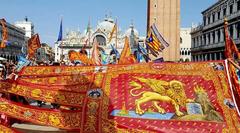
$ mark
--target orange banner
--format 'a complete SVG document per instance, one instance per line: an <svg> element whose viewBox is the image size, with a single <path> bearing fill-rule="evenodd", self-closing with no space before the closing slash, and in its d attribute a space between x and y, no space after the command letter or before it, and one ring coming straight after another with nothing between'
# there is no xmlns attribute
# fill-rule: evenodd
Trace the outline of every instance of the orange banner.
<svg viewBox="0 0 240 133"><path fill-rule="evenodd" d="M28 41L28 59L31 59L35 57L36 50L41 47L39 36L40 35L36 34L35 35L31 37Z"/></svg>
<svg viewBox="0 0 240 133"><path fill-rule="evenodd" d="M0 113L3 113L14 118L37 124L50 126L65 129L79 129L80 127L81 120L82 116L80 111L63 111L48 109L41 109L37 107L29 106L24 105L13 102L3 99L0 98Z"/></svg>
<svg viewBox="0 0 240 133"><path fill-rule="evenodd" d="M0 22L2 26L2 38L0 46L0 48L5 48L6 46L6 45L8 38L8 33L5 19L1 19Z"/></svg>

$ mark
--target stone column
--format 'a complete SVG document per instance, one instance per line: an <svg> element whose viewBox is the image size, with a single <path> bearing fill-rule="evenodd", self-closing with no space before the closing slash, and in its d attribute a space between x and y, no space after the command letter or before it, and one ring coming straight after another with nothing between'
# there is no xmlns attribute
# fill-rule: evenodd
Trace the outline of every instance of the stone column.
<svg viewBox="0 0 240 133"><path fill-rule="evenodd" d="M212 53L209 53L210 60L212 60Z"/></svg>
<svg viewBox="0 0 240 133"><path fill-rule="evenodd" d="M237 24L234 24L233 27L233 39L237 39Z"/></svg>
<svg viewBox="0 0 240 133"><path fill-rule="evenodd" d="M206 44L204 45L208 45L209 43L208 34L209 33L205 34L206 38Z"/></svg>
<svg viewBox="0 0 240 133"><path fill-rule="evenodd" d="M214 60L217 60L217 53L214 53Z"/></svg>
<svg viewBox="0 0 240 133"><path fill-rule="evenodd" d="M222 59L222 53L221 52L219 53L220 59L221 61Z"/></svg>
<svg viewBox="0 0 240 133"><path fill-rule="evenodd" d="M213 34L214 33L210 32L210 44L213 44Z"/></svg>
<svg viewBox="0 0 240 133"><path fill-rule="evenodd" d="M218 37L219 39L218 34L218 30L217 30L213 33L215 33L215 42L213 43L218 43Z"/></svg>
<svg viewBox="0 0 240 133"><path fill-rule="evenodd" d="M235 1L233 5L233 13L237 12L237 1Z"/></svg>
<svg viewBox="0 0 240 133"><path fill-rule="evenodd" d="M224 30L222 29L220 29L220 42L223 42L224 40Z"/></svg>

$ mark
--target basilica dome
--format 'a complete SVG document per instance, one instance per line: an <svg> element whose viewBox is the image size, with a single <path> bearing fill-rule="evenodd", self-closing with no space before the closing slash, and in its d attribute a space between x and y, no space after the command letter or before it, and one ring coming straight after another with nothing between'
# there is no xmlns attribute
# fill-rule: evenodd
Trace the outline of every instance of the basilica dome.
<svg viewBox="0 0 240 133"><path fill-rule="evenodd" d="M107 33L111 33L115 24L114 23L113 19L109 18L105 18L105 20L99 23L97 27L103 32Z"/></svg>
<svg viewBox="0 0 240 133"><path fill-rule="evenodd" d="M126 36L130 37L129 36L131 35L132 31L133 30L135 37L139 37L139 31L138 33L137 29L135 29L133 25L130 25L129 29L126 30L125 35Z"/></svg>

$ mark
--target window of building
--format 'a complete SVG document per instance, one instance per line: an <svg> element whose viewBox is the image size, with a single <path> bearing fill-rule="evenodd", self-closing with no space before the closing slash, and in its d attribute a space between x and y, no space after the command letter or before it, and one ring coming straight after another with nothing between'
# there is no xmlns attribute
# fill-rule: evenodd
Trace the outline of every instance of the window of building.
<svg viewBox="0 0 240 133"><path fill-rule="evenodd" d="M182 37L180 37L180 44L182 44Z"/></svg>
<svg viewBox="0 0 240 133"><path fill-rule="evenodd" d="M238 23L237 26L237 38L240 38L240 23Z"/></svg>
<svg viewBox="0 0 240 133"><path fill-rule="evenodd" d="M223 16L226 16L226 8L224 8L223 11Z"/></svg>
<svg viewBox="0 0 240 133"><path fill-rule="evenodd" d="M210 15L208 18L208 24L210 24Z"/></svg>
<svg viewBox="0 0 240 133"><path fill-rule="evenodd" d="M155 3L154 7L156 8L157 6Z"/></svg>
<svg viewBox="0 0 240 133"><path fill-rule="evenodd" d="M206 35L205 33L203 37L204 39L204 45L206 45Z"/></svg>
<svg viewBox="0 0 240 133"><path fill-rule="evenodd" d="M206 17L205 16L203 17L204 27L206 25L207 21L206 22Z"/></svg>
<svg viewBox="0 0 240 133"><path fill-rule="evenodd" d="M229 10L231 15L233 12L233 5L234 4L230 5Z"/></svg>
<svg viewBox="0 0 240 133"><path fill-rule="evenodd" d="M233 25L229 26L229 33L232 38L233 36L233 26L231 26Z"/></svg>
<svg viewBox="0 0 240 133"><path fill-rule="evenodd" d="M210 34L208 32L207 36L208 42L206 43L210 44Z"/></svg>
<svg viewBox="0 0 240 133"><path fill-rule="evenodd" d="M240 11L240 0L237 2L237 11Z"/></svg>
<svg viewBox="0 0 240 133"><path fill-rule="evenodd" d="M215 22L215 13L213 13L212 16L212 22Z"/></svg>
<svg viewBox="0 0 240 133"><path fill-rule="evenodd" d="M217 14L217 18L219 21L220 17L221 11L220 13L220 10Z"/></svg>

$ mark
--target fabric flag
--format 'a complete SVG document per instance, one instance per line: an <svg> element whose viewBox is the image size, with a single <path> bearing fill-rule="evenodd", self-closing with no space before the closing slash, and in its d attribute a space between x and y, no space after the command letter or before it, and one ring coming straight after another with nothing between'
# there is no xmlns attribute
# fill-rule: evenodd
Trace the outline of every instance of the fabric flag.
<svg viewBox="0 0 240 133"><path fill-rule="evenodd" d="M35 55L36 50L41 47L39 36L40 35L36 34L35 35L31 37L28 41L28 59L32 59Z"/></svg>
<svg viewBox="0 0 240 133"><path fill-rule="evenodd" d="M75 52L77 51L72 50L68 52L69 59L71 62L75 61L73 62L80 61L84 64L87 65L94 65L94 62L90 59L89 59L85 53Z"/></svg>
<svg viewBox="0 0 240 133"><path fill-rule="evenodd" d="M158 30L155 24L153 24L151 28L154 33L159 40L161 44L165 46L164 48L169 46L170 45L164 38Z"/></svg>
<svg viewBox="0 0 240 133"><path fill-rule="evenodd" d="M105 65L108 64L108 59L109 61L108 56L104 51L103 51L101 51L101 64Z"/></svg>
<svg viewBox="0 0 240 133"><path fill-rule="evenodd" d="M16 71L19 72L23 67L28 66L31 62L22 56L18 56L18 63L16 67Z"/></svg>
<svg viewBox="0 0 240 133"><path fill-rule="evenodd" d="M111 47L114 52L114 54L115 54L117 59L121 58L120 57L120 55L116 48L111 44Z"/></svg>
<svg viewBox="0 0 240 133"><path fill-rule="evenodd" d="M138 50L141 54L142 52L142 55L146 61L151 60L148 55L148 53L146 49L142 46L139 44L138 45Z"/></svg>
<svg viewBox="0 0 240 133"><path fill-rule="evenodd" d="M62 26L62 20L61 18L60 27L59 33L57 41L62 41L62 31L63 33Z"/></svg>
<svg viewBox="0 0 240 133"><path fill-rule="evenodd" d="M162 52L165 48L169 46L169 44L163 37L159 32L156 27L154 23L150 28L150 31L149 29L146 41L146 46L147 44L149 51L150 49L151 54L155 56L156 58L159 54L159 52Z"/></svg>
<svg viewBox="0 0 240 133"><path fill-rule="evenodd" d="M92 55L92 59L96 66L97 65L101 65L101 61L99 55L100 57L99 47L99 43L98 43L96 38L94 39L93 48Z"/></svg>
<svg viewBox="0 0 240 133"><path fill-rule="evenodd" d="M2 40L0 46L0 48L5 48L6 46L6 44L8 41L7 42L8 38L8 33L5 19L1 19L0 22L2 26Z"/></svg>
<svg viewBox="0 0 240 133"><path fill-rule="evenodd" d="M228 24L226 20L225 20L224 24L225 38L225 55L226 59L233 60L231 61L237 62L237 66L239 63L240 55L239 51L237 47L230 36L229 37L228 28ZM228 66L231 81L233 86L234 97L235 97L238 109L240 109L240 85L238 80L238 76L237 75L235 66L231 63L229 63L229 68Z"/></svg>
<svg viewBox="0 0 240 133"><path fill-rule="evenodd" d="M133 54L131 54L131 50L129 41L128 37L125 37L125 42L124 47L121 53L119 60L119 64L132 64L136 62L135 58Z"/></svg>
<svg viewBox="0 0 240 133"><path fill-rule="evenodd" d="M138 51L137 52L137 61L140 62L138 63L143 62L143 54Z"/></svg>
<svg viewBox="0 0 240 133"><path fill-rule="evenodd" d="M117 25L116 22L110 34L109 40L108 43L110 43L112 39L114 33L117 32Z"/></svg>

